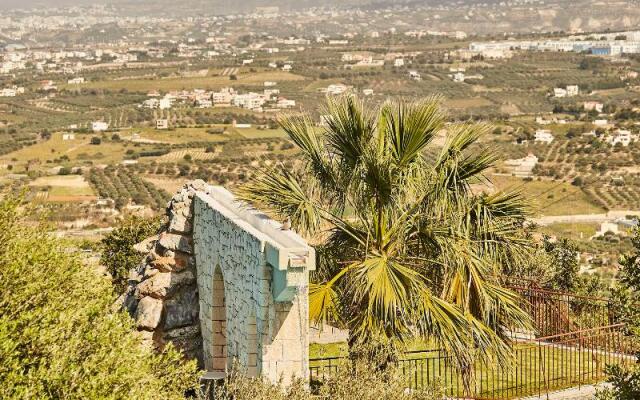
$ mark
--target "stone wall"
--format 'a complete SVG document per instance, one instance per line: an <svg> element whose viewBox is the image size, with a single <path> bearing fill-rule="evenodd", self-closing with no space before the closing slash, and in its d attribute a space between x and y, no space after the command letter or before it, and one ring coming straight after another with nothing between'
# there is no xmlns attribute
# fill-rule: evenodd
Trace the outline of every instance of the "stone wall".
<svg viewBox="0 0 640 400"><path fill-rule="evenodd" d="M172 199L167 210L169 221L167 229L158 236L142 243L136 247L147 254L145 261L131 276L131 284L124 303L136 319L139 330L144 333L149 343L160 349L171 341L189 357L198 359L201 365L209 371L225 371L235 361L251 375L263 375L274 381L280 378L306 377L308 369L308 272L315 266L315 252L298 235L260 213L237 202L231 193L220 187L210 186L199 180L186 185Z"/></svg>
<svg viewBox="0 0 640 400"><path fill-rule="evenodd" d="M214 370L224 369L234 359L252 375L265 375L275 380L281 375L287 378L291 375L306 376L308 365L308 317L306 284L300 287L290 301L275 302L272 284L274 270L280 266L271 264L267 261L266 248L276 246L292 233L280 230L279 225L256 212L238 207L230 193L221 188L210 188L210 190L197 193L194 199L194 249L197 261L197 279L200 296L200 320L203 334L204 364L207 369ZM222 327L218 321L222 304L226 315L226 326ZM308 270L304 270L304 281L308 282ZM224 288L224 299L220 298L220 287ZM257 217L256 223L252 223L251 217Z"/></svg>
<svg viewBox="0 0 640 400"><path fill-rule="evenodd" d="M170 342L183 351L188 358L195 359L202 365L202 339L199 320L199 301L196 278L196 262L193 254L192 235L192 200L197 190L201 190L205 187L203 182L195 182L184 186L182 190L173 197L167 209L169 220L167 228L157 236L148 239L136 246L137 250L146 255L142 264L130 273L128 290L124 298L124 305L135 319L138 330L142 332L145 341L148 345L160 350Z"/></svg>

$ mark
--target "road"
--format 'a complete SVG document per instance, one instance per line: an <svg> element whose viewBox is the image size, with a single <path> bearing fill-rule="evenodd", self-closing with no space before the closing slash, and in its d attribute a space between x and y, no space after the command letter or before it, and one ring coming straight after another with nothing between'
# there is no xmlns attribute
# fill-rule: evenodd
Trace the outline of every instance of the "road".
<svg viewBox="0 0 640 400"><path fill-rule="evenodd" d="M618 210L614 211L610 211L606 213L598 214L583 214L571 215L545 216L531 219L535 224L543 226L558 223L600 223L613 220L622 217L631 216L631 215L640 217L640 211L624 210Z"/></svg>

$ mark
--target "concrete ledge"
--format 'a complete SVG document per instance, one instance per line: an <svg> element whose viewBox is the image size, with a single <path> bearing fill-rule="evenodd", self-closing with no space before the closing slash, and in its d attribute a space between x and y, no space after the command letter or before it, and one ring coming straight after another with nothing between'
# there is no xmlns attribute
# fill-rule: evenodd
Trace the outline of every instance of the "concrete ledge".
<svg viewBox="0 0 640 400"><path fill-rule="evenodd" d="M275 221L247 204L236 199L232 193L220 186L212 186L208 185L205 192L197 192L196 196L247 231L265 244L269 244L273 249L269 262L276 268L286 270L290 265L303 266L310 270L315 269L315 252L313 248L307 245L306 241L292 230L282 230L282 223ZM277 253L277 257L273 253Z"/></svg>

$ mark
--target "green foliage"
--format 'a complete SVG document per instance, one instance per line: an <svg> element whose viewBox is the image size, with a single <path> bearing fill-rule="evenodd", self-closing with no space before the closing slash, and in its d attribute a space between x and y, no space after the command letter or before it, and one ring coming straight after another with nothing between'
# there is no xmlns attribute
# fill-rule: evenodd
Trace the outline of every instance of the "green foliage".
<svg viewBox="0 0 640 400"><path fill-rule="evenodd" d="M156 210L160 210L165 208L170 196L165 190L156 188L153 184L141 178L134 168L130 168L110 166L104 169L96 168L92 168L87 175L87 179L100 196L106 198L112 198L115 202L116 208L121 209L131 201L139 205L146 205Z"/></svg>
<svg viewBox="0 0 640 400"><path fill-rule="evenodd" d="M623 322L627 324L628 334L632 336L636 344L640 344L640 307L637 302L640 297L640 229L636 227L632 241L634 248L633 252L622 257L620 261L621 267L619 279L621 283L612 290L611 303L610 309L616 322ZM606 370L608 381L612 384L612 388L598 393L597 400L634 400L640 398L640 359L634 368L625 368L618 366L608 366Z"/></svg>
<svg viewBox="0 0 640 400"><path fill-rule="evenodd" d="M406 392L406 378L398 367L391 365L385 368L375 368L376 363L371 363L361 360L352 362L340 364L335 371L322 382L312 382L310 391L306 389L305 381L296 380L284 390L282 383L272 384L261 378L250 378L243 375L234 369L223 385L215 389L213 398L223 400L306 400L321 399L344 400L393 400L397 399L414 400L434 400L443 398L443 394L436 382L420 391Z"/></svg>
<svg viewBox="0 0 640 400"><path fill-rule="evenodd" d="M623 256L620 261L621 266L620 275L620 282L629 289L639 294L640 294L640 228L635 228L634 235L632 241L634 248L634 253Z"/></svg>
<svg viewBox="0 0 640 400"><path fill-rule="evenodd" d="M111 275L113 284L116 292L120 293L124 291L130 270L138 265L142 261L142 256L134 250L133 246L136 244L158 232L162 221L158 218L147 218L135 216L129 216L118 225L115 229L105 236L101 242L102 248L101 262L106 268Z"/></svg>
<svg viewBox="0 0 640 400"><path fill-rule="evenodd" d="M553 272L552 284L553 288L565 291L572 291L576 286L579 272L578 251L576 247L572 242L565 238L559 240L555 242L550 241L548 237L544 237L544 246L545 250L550 256L550 265Z"/></svg>
<svg viewBox="0 0 640 400"><path fill-rule="evenodd" d="M19 209L20 201L14 198L5 198L0 205L0 315L0 399L182 399L186 390L193 390L198 378L196 365L192 362L184 363L180 354L170 347L161 355L143 347L132 320L127 314L113 311L114 295L109 281L67 251L59 240L55 239L45 227L27 224Z"/></svg>
<svg viewBox="0 0 640 400"><path fill-rule="evenodd" d="M461 366L469 365L474 357L486 357L506 366L509 350L500 335L501 327L527 327L529 319L515 294L501 287L495 278L506 265L514 263L530 242L522 237L521 232L526 213L524 202L517 193L474 194L470 184L484 179L483 173L495 162L495 150L478 146L478 138L492 130L484 125L463 124L448 126L445 145L436 147L432 141L446 123L437 99L426 99L414 102L387 102L375 112L353 96L330 99L326 108L327 128L319 135L309 115L294 115L281 120L282 126L301 153L302 166L293 170L284 166L264 169L242 189L241 196L284 219L289 217L294 228L310 235L319 234L323 244L317 247L320 262L310 287L310 315L317 323L332 322L348 326L356 341L406 341L418 336L427 337L454 353Z"/></svg>
<svg viewBox="0 0 640 400"><path fill-rule="evenodd" d="M637 338L640 339L640 308L637 301L640 297L640 228L635 228L632 243L634 248L633 252L622 256L620 262L619 284L612 289L611 303L612 303L611 309L617 321L626 323L628 331Z"/></svg>
<svg viewBox="0 0 640 400"><path fill-rule="evenodd" d="M616 365L606 366L606 372L608 376L607 381L612 384L612 388L599 391L596 396L596 400L635 400L640 399L640 366L630 369L626 369Z"/></svg>

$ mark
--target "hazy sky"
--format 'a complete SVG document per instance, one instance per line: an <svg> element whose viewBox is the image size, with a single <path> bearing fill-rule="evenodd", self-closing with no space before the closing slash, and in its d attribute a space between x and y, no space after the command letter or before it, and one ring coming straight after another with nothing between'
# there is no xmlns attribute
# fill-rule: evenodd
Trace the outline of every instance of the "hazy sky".
<svg viewBox="0 0 640 400"><path fill-rule="evenodd" d="M95 0L0 0L0 8L29 8L36 7L42 5L50 7L55 6L65 6L79 4L85 5L97 3ZM110 0L100 0L99 3L106 3L110 2Z"/></svg>

